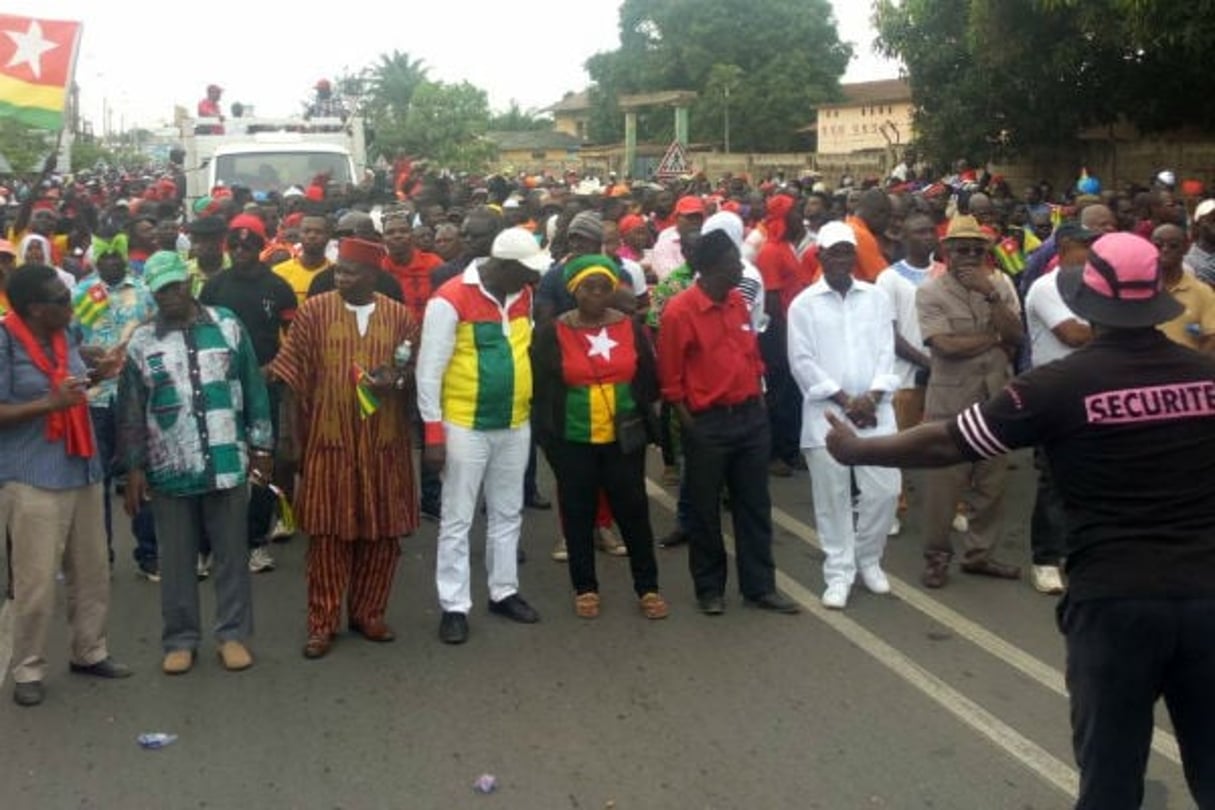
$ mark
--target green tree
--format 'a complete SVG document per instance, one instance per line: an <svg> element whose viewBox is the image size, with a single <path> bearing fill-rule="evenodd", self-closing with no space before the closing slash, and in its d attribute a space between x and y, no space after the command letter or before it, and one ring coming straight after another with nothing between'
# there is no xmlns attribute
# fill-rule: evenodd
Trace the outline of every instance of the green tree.
<svg viewBox="0 0 1215 810"><path fill-rule="evenodd" d="M975 159L1067 149L1082 129L1127 120L1147 132L1188 125L1215 130L1215 109L1193 102L1190 87L1199 86L1202 59L1215 32L1215 0L1181 4L1160 0L876 0L873 13L881 50L905 63L911 86L921 153L941 163L963 155Z"/></svg>
<svg viewBox="0 0 1215 810"><path fill-rule="evenodd" d="M403 126L382 135L384 147L389 147L389 153L400 152L423 156L440 165L450 169L479 170L494 156L494 147L482 137L488 126L490 118L487 95L484 91L465 81L460 83L425 82L416 89Z"/></svg>
<svg viewBox="0 0 1215 810"><path fill-rule="evenodd" d="M407 54L395 50L390 54L382 54L377 62L366 71L367 85L366 112L379 123L400 123L406 119L415 93L427 80L428 71L421 59L413 59Z"/></svg>
<svg viewBox="0 0 1215 810"><path fill-rule="evenodd" d="M43 162L54 142L54 133L32 129L12 118L0 117L0 155L7 159L14 173L38 172Z"/></svg>
<svg viewBox="0 0 1215 810"><path fill-rule="evenodd" d="M504 112L492 116L489 121L488 129L494 131L516 132L529 131L546 131L552 129L553 122L551 118L545 117L534 109L523 110L516 101L512 100L509 108Z"/></svg>
<svg viewBox="0 0 1215 810"><path fill-rule="evenodd" d="M755 151L781 151L797 147L797 130L812 119L815 105L839 96L838 82L851 56L851 47L840 42L829 0L695 0L624 0L620 10L620 48L591 57L585 65L593 80L591 134L598 141L618 140L623 130L622 116L615 105L619 95L672 89L695 90L702 96L691 111L691 140L717 142L723 139L724 84L743 76L736 89L731 86L731 148ZM672 130L670 111L657 111L639 117L639 138L661 140Z"/></svg>

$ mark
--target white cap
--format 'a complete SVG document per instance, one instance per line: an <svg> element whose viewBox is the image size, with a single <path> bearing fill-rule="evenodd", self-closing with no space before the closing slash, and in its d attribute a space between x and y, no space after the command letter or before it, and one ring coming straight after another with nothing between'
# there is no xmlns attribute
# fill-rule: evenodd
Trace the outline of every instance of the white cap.
<svg viewBox="0 0 1215 810"><path fill-rule="evenodd" d="M727 211L720 211L705 219L701 231L702 235L719 230L725 233L731 240L737 249L742 250L744 225L741 219L737 214Z"/></svg>
<svg viewBox="0 0 1215 810"><path fill-rule="evenodd" d="M817 233L817 244L820 250L825 250L839 243L848 243L856 247L857 243L855 234L852 228L844 222L832 221L823 225Z"/></svg>
<svg viewBox="0 0 1215 810"><path fill-rule="evenodd" d="M1215 199L1205 199L1196 208L1194 216L1195 221L1199 220L1215 211Z"/></svg>
<svg viewBox="0 0 1215 810"><path fill-rule="evenodd" d="M530 269L540 272L546 271L551 263L551 257L539 244L530 232L520 227L511 227L500 232L493 242L491 248L491 257L496 259L518 261Z"/></svg>
<svg viewBox="0 0 1215 810"><path fill-rule="evenodd" d="M293 185L284 191L282 195L283 199L304 196L304 191L297 186Z"/></svg>

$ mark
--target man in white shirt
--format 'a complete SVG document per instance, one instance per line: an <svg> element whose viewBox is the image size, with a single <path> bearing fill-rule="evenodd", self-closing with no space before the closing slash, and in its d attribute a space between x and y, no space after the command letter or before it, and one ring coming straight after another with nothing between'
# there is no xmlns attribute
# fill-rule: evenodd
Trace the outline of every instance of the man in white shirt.
<svg viewBox="0 0 1215 810"><path fill-rule="evenodd" d="M905 218L902 230L905 258L887 268L876 278L875 285L887 295L893 308L895 320L895 371L899 378L899 384L892 400L898 430L910 429L923 421L927 377L931 362L922 339L916 306L916 290L930 279L944 272L944 266L932 259L939 242L935 223L929 212L912 212ZM900 498L899 511L906 511L907 505L904 494ZM891 532L897 535L899 523L896 519Z"/></svg>
<svg viewBox="0 0 1215 810"><path fill-rule="evenodd" d="M1067 356L1093 338L1091 327L1068 307L1058 288L1059 272L1051 272L1037 279L1030 287L1025 300L1025 315L1031 347L1031 363L1034 368ZM1065 533L1062 502L1040 447L1035 447L1035 465L1039 473L1037 492L1031 521L1030 538L1032 561L1031 578L1035 589L1044 594L1059 594L1065 590L1059 567L1065 550ZM1057 242L1087 246L1100 234L1075 223L1063 223L1056 234ZM1086 253L1077 254L1068 250L1068 262L1083 264Z"/></svg>
<svg viewBox="0 0 1215 810"><path fill-rule="evenodd" d="M887 532L894 521L901 480L898 469L842 466L826 451L827 412L850 420L860 435L877 436L897 432L890 395L899 383L894 367L894 314L887 296L873 285L853 278L857 255L855 234L847 224L831 221L817 234L823 277L796 297L787 312L790 369L803 394L802 446L810 470L816 525L825 554L823 605L842 610L858 570L865 585L874 593L888 593L891 587L880 565ZM854 514L852 491L854 477L859 494Z"/></svg>

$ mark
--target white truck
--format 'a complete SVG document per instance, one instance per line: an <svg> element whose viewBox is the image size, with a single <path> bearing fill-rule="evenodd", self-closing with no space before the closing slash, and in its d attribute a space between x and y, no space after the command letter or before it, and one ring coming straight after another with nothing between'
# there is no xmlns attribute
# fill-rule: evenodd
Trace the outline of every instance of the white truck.
<svg viewBox="0 0 1215 810"><path fill-rule="evenodd" d="M217 186L243 186L256 193L282 192L294 185L303 189L319 174L327 173L331 183L342 185L360 183L367 163L363 121L353 116L345 121L338 119L272 119L246 118L222 120L202 118L181 120L181 135L185 156L184 170L187 178L187 203L191 204Z"/></svg>

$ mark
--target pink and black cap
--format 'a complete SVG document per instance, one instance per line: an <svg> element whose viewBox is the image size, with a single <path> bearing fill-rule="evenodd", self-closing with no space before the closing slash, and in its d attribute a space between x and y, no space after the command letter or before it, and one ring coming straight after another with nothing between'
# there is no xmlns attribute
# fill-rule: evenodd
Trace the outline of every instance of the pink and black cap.
<svg viewBox="0 0 1215 810"><path fill-rule="evenodd" d="M1150 327L1173 319L1184 311L1184 307L1164 289L1158 250L1150 242L1134 234L1119 232L1104 235L1092 243L1085 266L1059 269L1058 287L1063 298L1076 314L1093 323L1124 328Z"/></svg>

